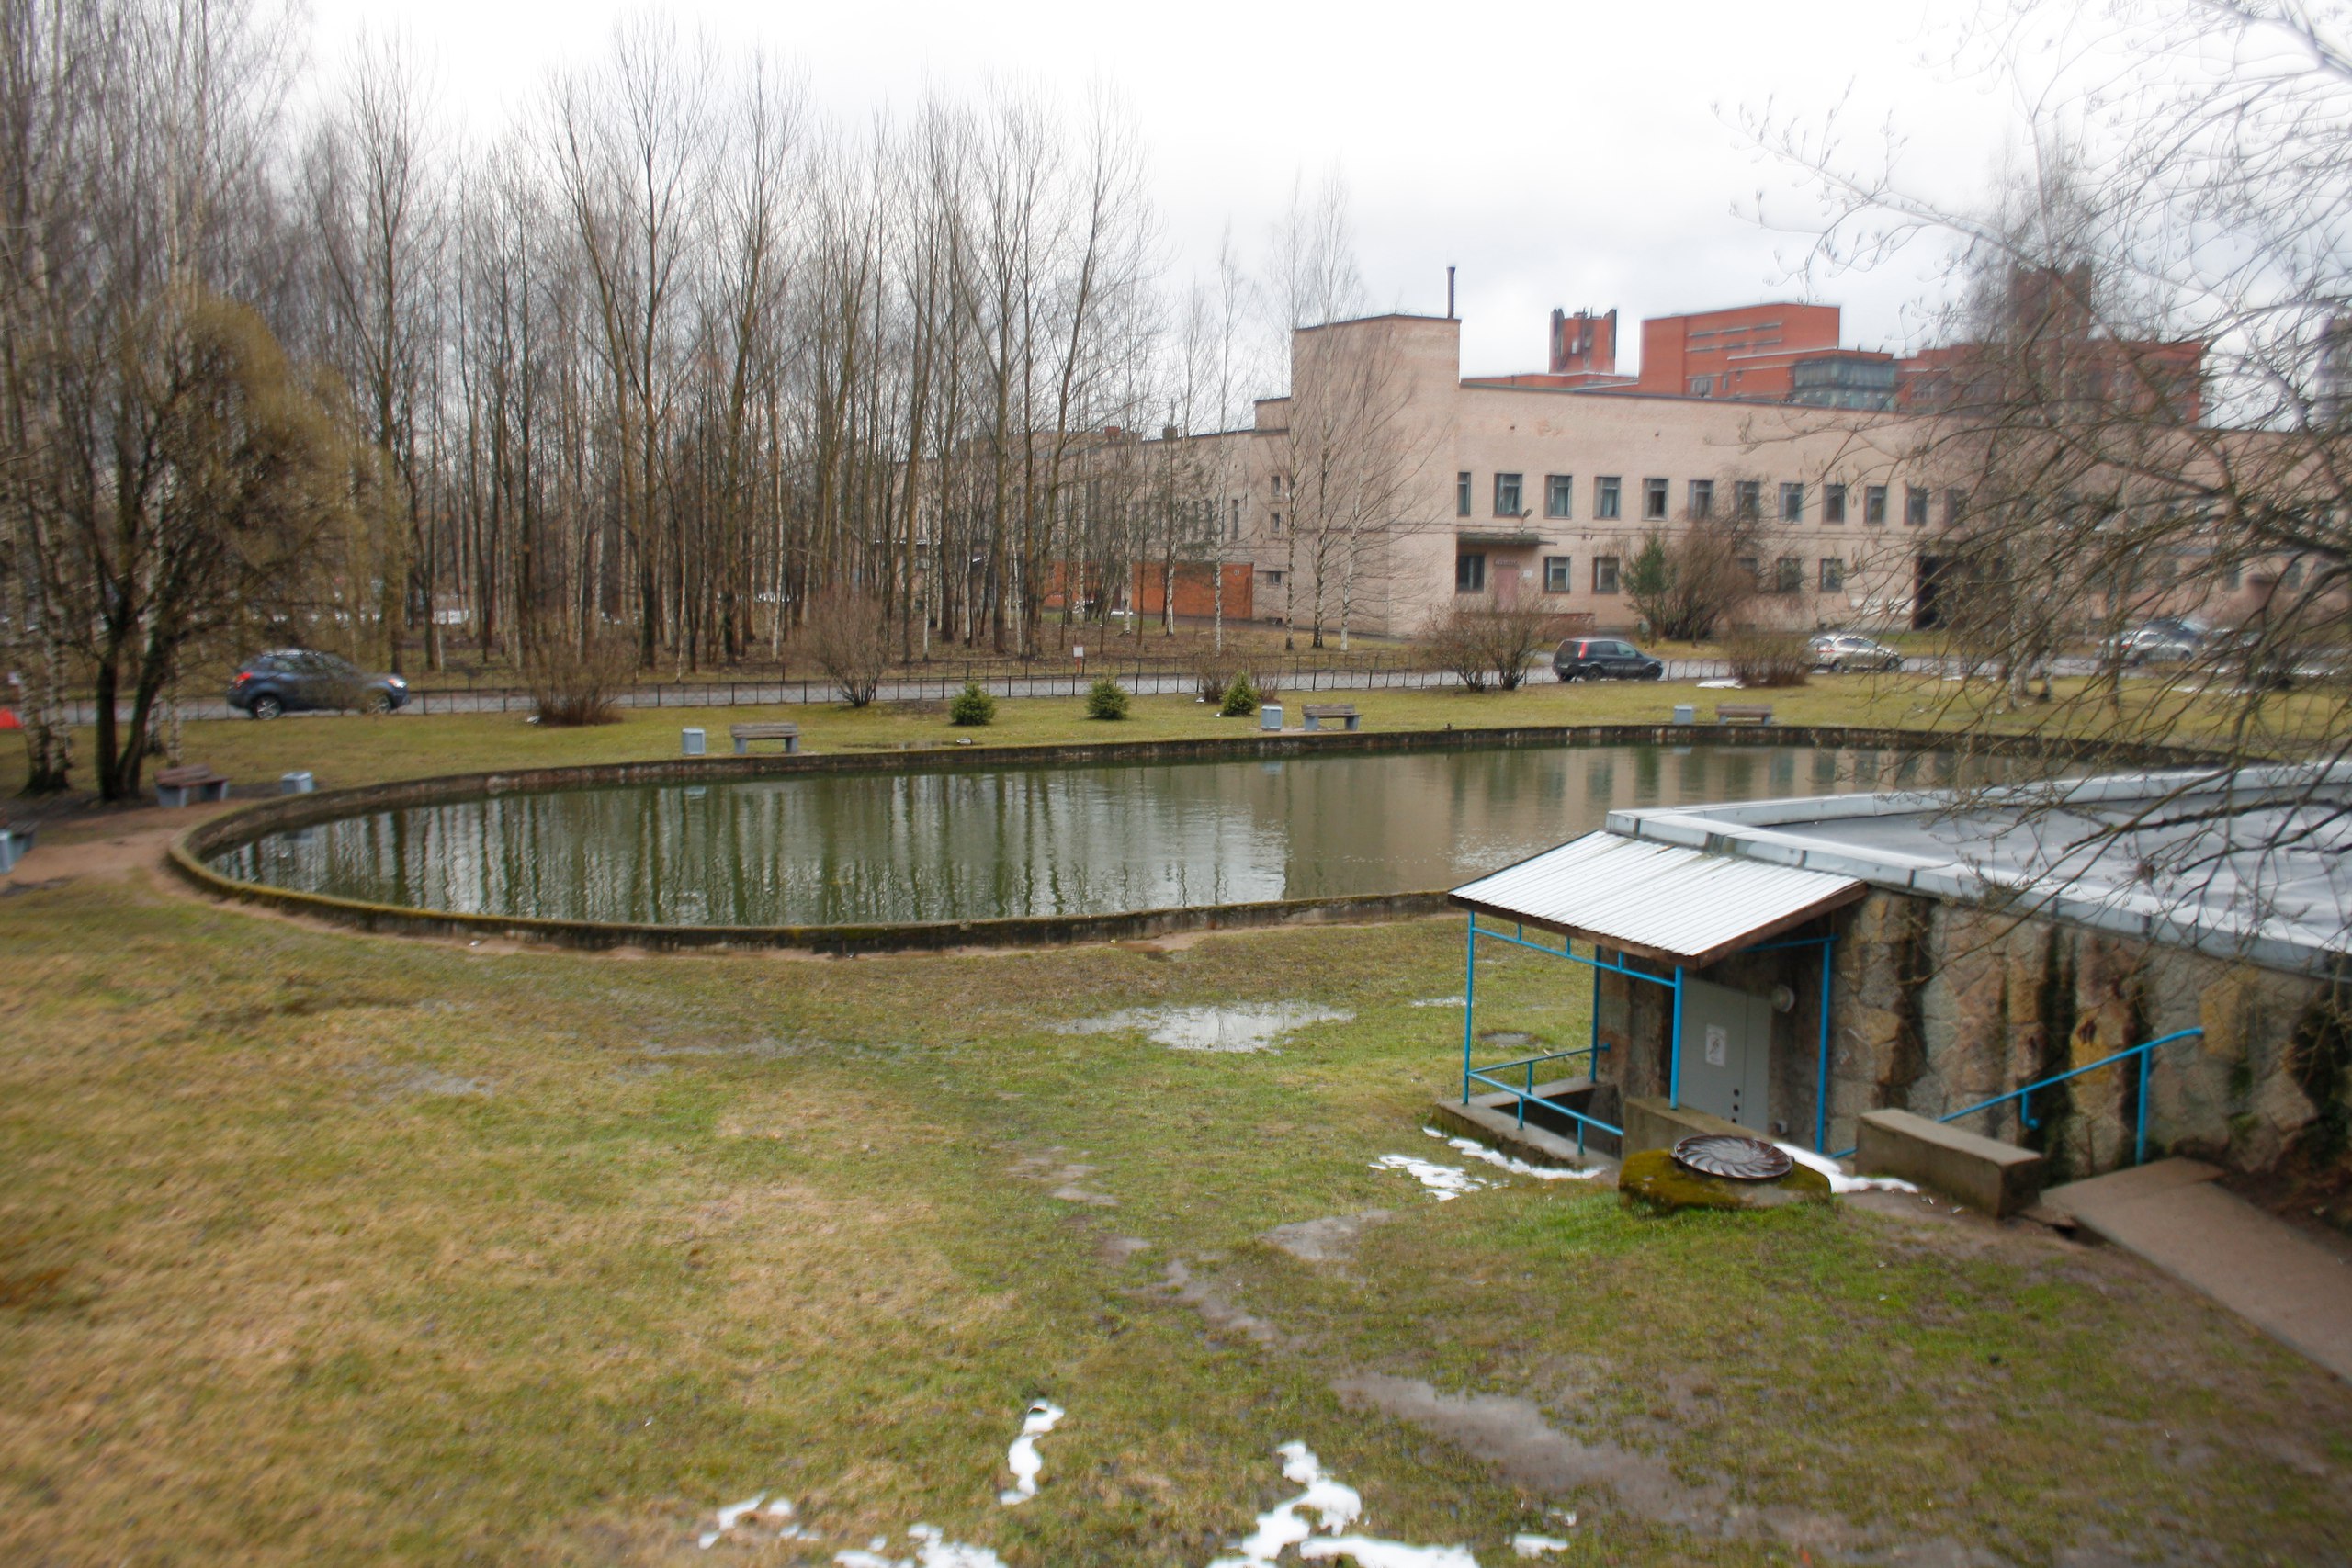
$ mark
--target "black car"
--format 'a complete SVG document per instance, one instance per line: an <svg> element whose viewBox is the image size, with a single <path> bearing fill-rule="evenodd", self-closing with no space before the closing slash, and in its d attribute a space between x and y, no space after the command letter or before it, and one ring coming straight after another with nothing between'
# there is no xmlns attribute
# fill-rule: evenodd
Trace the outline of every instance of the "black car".
<svg viewBox="0 0 2352 1568"><path fill-rule="evenodd" d="M1659 680L1663 674L1664 664L1626 641L1603 637L1569 638L1560 644L1553 661L1556 676L1564 682L1594 679Z"/></svg>
<svg viewBox="0 0 2352 1568"><path fill-rule="evenodd" d="M227 693L227 704L256 719L273 719L285 713L307 710L363 711L383 715L404 705L410 698L408 684L397 675L369 674L338 656L302 649L283 649L260 654L247 660L233 676Z"/></svg>

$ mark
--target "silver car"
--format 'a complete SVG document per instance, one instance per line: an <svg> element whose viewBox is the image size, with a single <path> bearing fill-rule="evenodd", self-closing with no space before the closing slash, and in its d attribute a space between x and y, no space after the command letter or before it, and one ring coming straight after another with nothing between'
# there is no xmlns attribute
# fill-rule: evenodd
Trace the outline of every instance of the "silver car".
<svg viewBox="0 0 2352 1568"><path fill-rule="evenodd" d="M1895 672L1902 668L1902 658L1898 650L1869 637L1850 633L1821 633L1809 640L1808 657L1813 668L1837 673L1853 670Z"/></svg>

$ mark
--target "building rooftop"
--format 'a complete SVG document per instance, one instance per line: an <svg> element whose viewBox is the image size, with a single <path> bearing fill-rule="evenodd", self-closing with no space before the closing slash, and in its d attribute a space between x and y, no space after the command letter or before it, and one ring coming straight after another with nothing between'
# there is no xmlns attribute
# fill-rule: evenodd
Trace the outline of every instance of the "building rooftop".
<svg viewBox="0 0 2352 1568"><path fill-rule="evenodd" d="M1610 813L1605 829L1622 837L1845 876L1921 895L1985 903L2297 972L2332 966L2352 947L2352 762L2127 774L1969 791L1900 792Z"/></svg>

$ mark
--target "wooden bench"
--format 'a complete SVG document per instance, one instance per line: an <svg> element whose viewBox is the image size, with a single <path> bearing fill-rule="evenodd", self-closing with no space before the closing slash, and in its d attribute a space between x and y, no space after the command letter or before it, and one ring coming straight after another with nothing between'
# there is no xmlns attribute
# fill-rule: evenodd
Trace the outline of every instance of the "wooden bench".
<svg viewBox="0 0 2352 1568"><path fill-rule="evenodd" d="M1310 731L1319 729L1321 721L1328 720L1340 721L1344 730L1354 731L1360 729L1360 717L1357 708L1351 704L1327 704L1323 705L1307 705L1303 707L1304 728Z"/></svg>
<svg viewBox="0 0 2352 1568"><path fill-rule="evenodd" d="M748 754L753 742L763 740L781 741L786 754L796 754L799 749L799 731L797 724L790 722L739 723L729 726L734 751L738 756Z"/></svg>
<svg viewBox="0 0 2352 1568"><path fill-rule="evenodd" d="M1715 710L1715 723L1720 724L1751 723L1769 726L1773 720L1773 709L1770 705L1750 704L1719 704Z"/></svg>
<svg viewBox="0 0 2352 1568"><path fill-rule="evenodd" d="M162 769L153 777L160 807L175 809L187 806L190 801L211 802L225 800L229 783L228 777L201 763Z"/></svg>

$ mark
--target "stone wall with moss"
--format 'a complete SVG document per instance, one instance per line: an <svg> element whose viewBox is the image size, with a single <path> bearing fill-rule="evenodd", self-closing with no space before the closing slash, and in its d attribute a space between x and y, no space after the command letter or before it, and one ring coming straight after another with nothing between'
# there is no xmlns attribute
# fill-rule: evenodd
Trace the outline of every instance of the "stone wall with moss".
<svg viewBox="0 0 2352 1568"><path fill-rule="evenodd" d="M2324 1167L2352 1159L2352 966L2343 986L2010 912L1877 890L1836 918L1828 1147L1850 1147L1861 1111L1891 1106L1935 1118L2158 1036L2199 1026L2205 1036L2163 1047L2150 1077L2150 1151L2194 1156L2255 1173L2281 1166ZM2032 1127L2022 1125L2015 1102L1968 1119L1968 1129L2044 1151L2055 1181L2113 1168L2131 1160L2138 1074L2127 1062L2035 1095ZM1774 1017L1770 1119L1809 1144L1815 1116L1817 950L1738 955L1694 975L1759 996L1787 984L1796 1005ZM1629 1095L1665 1094L1669 990L1603 974L1600 989L1602 1076Z"/></svg>

